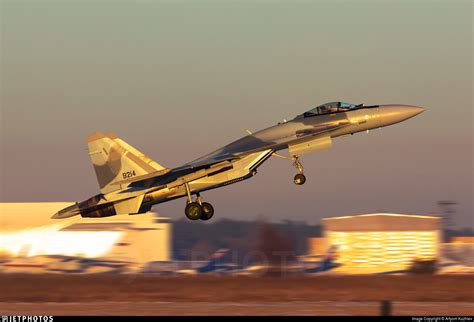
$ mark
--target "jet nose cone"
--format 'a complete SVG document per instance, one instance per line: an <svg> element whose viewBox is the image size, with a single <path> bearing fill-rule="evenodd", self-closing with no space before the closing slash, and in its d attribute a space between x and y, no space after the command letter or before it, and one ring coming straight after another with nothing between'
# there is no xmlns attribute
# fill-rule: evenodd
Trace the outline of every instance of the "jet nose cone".
<svg viewBox="0 0 474 322"><path fill-rule="evenodd" d="M425 111L425 108L420 107L416 106L402 105L386 105L384 106L380 106L379 111L380 114L381 126L386 126L401 122L417 115Z"/></svg>

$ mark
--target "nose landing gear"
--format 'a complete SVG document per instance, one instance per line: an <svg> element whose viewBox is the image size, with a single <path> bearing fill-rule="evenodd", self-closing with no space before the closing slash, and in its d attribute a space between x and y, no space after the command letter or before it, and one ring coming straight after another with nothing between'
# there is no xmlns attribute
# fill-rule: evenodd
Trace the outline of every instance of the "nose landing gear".
<svg viewBox="0 0 474 322"><path fill-rule="evenodd" d="M303 166L299 160L299 156L295 155L290 157L281 155L275 152L274 151L273 155L284 159L291 160L293 161L293 166L297 169L298 173L294 176L294 181L293 179L294 184L298 185L302 185L306 182L306 178L304 174L303 175L304 170Z"/></svg>
<svg viewBox="0 0 474 322"><path fill-rule="evenodd" d="M294 176L294 183L297 185L302 185L306 182L306 178L304 174L303 175L304 169L302 165L299 160L299 158L298 156L294 156L293 159L294 163L293 164L296 169L297 169L298 172L299 173Z"/></svg>
<svg viewBox="0 0 474 322"><path fill-rule="evenodd" d="M190 192L189 185L186 183L185 185L188 199L187 204L185 208L185 214L188 219L194 221L199 219L207 221L213 217L214 213L214 208L210 203L206 202L202 202L202 199L199 193L196 194L196 201L193 201Z"/></svg>

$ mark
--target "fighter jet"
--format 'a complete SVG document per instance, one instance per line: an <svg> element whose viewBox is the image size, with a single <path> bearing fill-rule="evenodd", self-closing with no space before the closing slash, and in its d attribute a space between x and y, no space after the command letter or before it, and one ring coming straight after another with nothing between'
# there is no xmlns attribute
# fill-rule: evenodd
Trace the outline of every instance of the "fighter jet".
<svg viewBox="0 0 474 322"><path fill-rule="evenodd" d="M293 118L253 133L249 131L247 135L200 158L175 168L167 168L157 163L113 134L94 133L87 138L88 152L94 168L100 188L100 193L84 201L76 203L56 213L52 218L65 218L77 215L84 217L105 217L120 214L138 214L148 212L153 205L184 197L186 198L185 214L189 220L208 220L213 217L214 209L210 203L203 201L202 192L246 180L256 175L259 167L272 156L286 158L292 162L297 172L293 180L296 185L303 185L306 179L300 158L306 154L331 147L334 138L387 126L404 121L426 110L422 107L403 105L373 105L369 106L340 102L330 102L313 108ZM288 150L289 156L278 154L282 150Z"/></svg>
<svg viewBox="0 0 474 322"><path fill-rule="evenodd" d="M187 269L177 270L175 274L190 275L209 273L222 274L228 274L240 268L238 266L228 262L229 257L231 253L229 249L217 249L202 266L192 269Z"/></svg>

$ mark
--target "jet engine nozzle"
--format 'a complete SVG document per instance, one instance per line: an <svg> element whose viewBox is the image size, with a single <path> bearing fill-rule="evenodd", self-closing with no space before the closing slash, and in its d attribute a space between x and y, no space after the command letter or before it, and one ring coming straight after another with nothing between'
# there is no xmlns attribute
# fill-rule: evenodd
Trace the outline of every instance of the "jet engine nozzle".
<svg viewBox="0 0 474 322"><path fill-rule="evenodd" d="M78 215L80 215L80 210L79 205L80 204L76 203L63 209L54 214L51 218L54 219L62 219L72 217Z"/></svg>

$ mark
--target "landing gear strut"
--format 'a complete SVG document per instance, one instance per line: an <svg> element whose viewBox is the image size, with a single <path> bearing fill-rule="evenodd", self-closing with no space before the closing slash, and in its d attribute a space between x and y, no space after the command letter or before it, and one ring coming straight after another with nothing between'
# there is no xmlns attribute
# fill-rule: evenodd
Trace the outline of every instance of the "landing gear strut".
<svg viewBox="0 0 474 322"><path fill-rule="evenodd" d="M185 184L187 196L187 204L185 208L185 214L187 218L194 221L199 219L203 220L207 220L211 219L214 214L214 208L210 203L206 202L202 202L202 199L199 193L196 194L196 200L193 202L192 198L188 183Z"/></svg>
<svg viewBox="0 0 474 322"><path fill-rule="evenodd" d="M294 183L297 185L302 185L306 182L306 178L304 174L303 175L304 170L303 166L299 160L299 156L298 155L294 155L290 157L284 156L274 152L273 155L274 155L281 158L291 160L293 161L293 166L297 169L298 173L294 176Z"/></svg>
<svg viewBox="0 0 474 322"><path fill-rule="evenodd" d="M296 169L297 169L298 172L299 173L294 176L294 183L297 185L302 185L306 182L306 178L303 173L304 171L304 169L302 165L299 160L299 158L298 156L294 156L293 159L294 163L293 164Z"/></svg>

